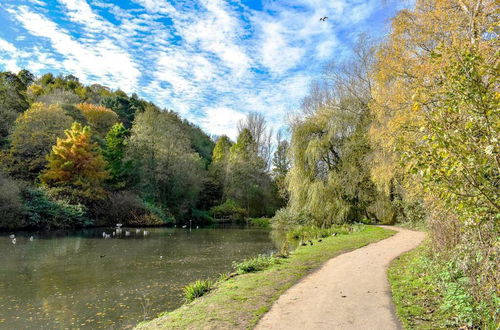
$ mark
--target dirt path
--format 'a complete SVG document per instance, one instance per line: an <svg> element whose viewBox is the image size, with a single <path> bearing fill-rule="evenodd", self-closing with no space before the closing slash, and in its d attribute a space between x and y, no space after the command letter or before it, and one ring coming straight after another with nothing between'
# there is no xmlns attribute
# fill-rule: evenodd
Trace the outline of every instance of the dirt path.
<svg viewBox="0 0 500 330"><path fill-rule="evenodd" d="M424 238L424 233L393 227L385 227L399 232L395 236L339 256L330 260L319 270L308 276L284 293L274 304L271 309L259 322L256 329L299 329L303 330L314 329L400 329L401 327L394 313L389 285L386 274L387 268L391 260L401 254L418 246Z"/></svg>

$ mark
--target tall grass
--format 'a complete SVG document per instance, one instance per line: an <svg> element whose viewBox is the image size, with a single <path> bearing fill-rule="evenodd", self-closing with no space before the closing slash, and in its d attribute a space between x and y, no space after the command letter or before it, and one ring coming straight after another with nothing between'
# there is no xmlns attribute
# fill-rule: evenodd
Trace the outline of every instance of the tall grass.
<svg viewBox="0 0 500 330"><path fill-rule="evenodd" d="M272 256L260 255L243 261L239 263L233 263L233 266L237 274L242 274L260 271L265 269L269 267L274 264L278 263L278 258Z"/></svg>
<svg viewBox="0 0 500 330"><path fill-rule="evenodd" d="M193 301L193 300L202 296L209 292L213 287L214 283L212 281L208 280L198 280L194 282L189 284L183 288L183 290L184 296L186 301L189 302Z"/></svg>

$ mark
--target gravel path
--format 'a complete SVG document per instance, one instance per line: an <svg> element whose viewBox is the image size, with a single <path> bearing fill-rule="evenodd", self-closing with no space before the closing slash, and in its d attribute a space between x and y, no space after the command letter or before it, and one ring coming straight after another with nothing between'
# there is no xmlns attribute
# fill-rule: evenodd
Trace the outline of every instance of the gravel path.
<svg viewBox="0 0 500 330"><path fill-rule="evenodd" d="M425 237L425 233L394 227L385 227L399 232L392 237L331 259L318 270L305 278L285 292L274 304L271 309L259 322L256 329L299 329L303 330L314 329L400 329L401 326L394 312L389 284L387 278L386 272L390 262L399 255L418 246Z"/></svg>

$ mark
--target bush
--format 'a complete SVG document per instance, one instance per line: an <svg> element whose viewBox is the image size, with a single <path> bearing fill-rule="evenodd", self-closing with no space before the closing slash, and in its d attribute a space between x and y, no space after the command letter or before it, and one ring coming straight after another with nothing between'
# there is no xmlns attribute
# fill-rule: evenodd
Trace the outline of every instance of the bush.
<svg viewBox="0 0 500 330"><path fill-rule="evenodd" d="M222 204L211 208L209 212L215 219L219 218L228 217L233 220L243 220L246 215L246 210L240 207L234 200L228 199Z"/></svg>
<svg viewBox="0 0 500 330"><path fill-rule="evenodd" d="M212 281L208 280L198 280L194 282L190 284L189 284L183 288L184 296L186 301L189 302L193 301L193 300L202 296L209 292L213 287L214 283Z"/></svg>
<svg viewBox="0 0 500 330"><path fill-rule="evenodd" d="M212 218L209 213L209 212L197 209L192 209L191 215L193 220L197 223L204 224L210 224L214 222L213 216Z"/></svg>
<svg viewBox="0 0 500 330"><path fill-rule="evenodd" d="M145 202L138 196L134 193L129 191L122 191L109 194L106 200L97 206L102 210L100 215L105 222L98 225L105 225L114 224L118 222L128 225L133 225L137 226L146 225L161 225L165 223L169 220L163 211L159 208L152 204Z"/></svg>
<svg viewBox="0 0 500 330"><path fill-rule="evenodd" d="M286 231L300 225L304 225L307 221L309 217L304 214L300 214L295 212L289 208L283 208L278 210L272 220L273 229Z"/></svg>
<svg viewBox="0 0 500 330"><path fill-rule="evenodd" d="M251 224L260 227L267 228L271 226L271 219L267 218L252 218L248 220Z"/></svg>
<svg viewBox="0 0 500 330"><path fill-rule="evenodd" d="M242 274L264 270L274 264L278 263L278 259L273 256L259 255L259 256L245 260L239 263L233 263L233 266L237 274Z"/></svg>
<svg viewBox="0 0 500 330"><path fill-rule="evenodd" d="M26 226L28 227L41 229L64 228L79 227L91 225L92 221L87 216L87 210L85 206L79 204L75 205L69 203L63 200L55 200L49 197L46 191L42 189L32 188L27 188L22 191L26 213Z"/></svg>
<svg viewBox="0 0 500 330"><path fill-rule="evenodd" d="M10 229L23 227L25 224L23 217L23 208L21 196L21 189L15 181L8 178L0 173L0 228Z"/></svg>

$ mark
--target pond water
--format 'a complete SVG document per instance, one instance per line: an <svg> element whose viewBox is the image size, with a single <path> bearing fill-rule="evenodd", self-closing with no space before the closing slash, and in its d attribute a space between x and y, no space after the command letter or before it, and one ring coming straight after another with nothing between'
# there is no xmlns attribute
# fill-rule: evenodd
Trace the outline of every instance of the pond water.
<svg viewBox="0 0 500 330"><path fill-rule="evenodd" d="M111 233L113 229L96 229L45 234L16 233L16 244L12 243L8 233L0 234L0 328L12 329L73 328L131 328L140 321L152 318L161 312L174 309L182 304L182 287L196 279L215 278L221 273L231 271L232 262L275 250L267 229L227 226L214 228L188 229L164 228L148 228L148 236L131 228L129 237L125 235L126 227L121 234L107 239L103 238L103 231ZM28 239L31 235L35 236L32 242Z"/></svg>

